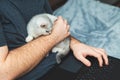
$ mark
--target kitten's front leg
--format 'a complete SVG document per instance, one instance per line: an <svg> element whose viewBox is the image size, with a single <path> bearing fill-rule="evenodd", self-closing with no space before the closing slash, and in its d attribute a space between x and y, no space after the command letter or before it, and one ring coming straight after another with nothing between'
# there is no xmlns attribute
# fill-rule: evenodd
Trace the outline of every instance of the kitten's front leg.
<svg viewBox="0 0 120 80"><path fill-rule="evenodd" d="M69 53L70 47L69 49L70 40L71 39L67 38L55 46L52 50L53 53L58 53L56 54L56 58L58 65L61 61L61 59Z"/></svg>
<svg viewBox="0 0 120 80"><path fill-rule="evenodd" d="M58 64L61 62L61 53L59 52L62 52L62 49L55 47L52 49L53 54L54 53L56 53L56 60Z"/></svg>
<svg viewBox="0 0 120 80"><path fill-rule="evenodd" d="M32 41L33 40L33 36L27 35L29 36L27 36L25 41L28 42Z"/></svg>
<svg viewBox="0 0 120 80"><path fill-rule="evenodd" d="M57 53L56 56L56 61L59 65L61 63L62 59L65 55L65 53Z"/></svg>
<svg viewBox="0 0 120 80"><path fill-rule="evenodd" d="M61 46L61 47L56 46L56 48L55 46L52 50L53 53L56 53L56 61L59 65L61 63L61 59L66 55L68 54L69 50L69 48Z"/></svg>

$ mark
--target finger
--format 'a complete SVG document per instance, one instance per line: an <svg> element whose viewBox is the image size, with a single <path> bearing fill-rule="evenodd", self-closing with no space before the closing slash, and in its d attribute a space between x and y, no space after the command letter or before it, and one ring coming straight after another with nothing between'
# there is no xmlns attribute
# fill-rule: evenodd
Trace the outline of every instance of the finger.
<svg viewBox="0 0 120 80"><path fill-rule="evenodd" d="M108 58L108 57L104 49L100 49L102 52L101 53L105 63L107 66L109 64L108 61L109 63Z"/></svg>
<svg viewBox="0 0 120 80"><path fill-rule="evenodd" d="M62 19L62 16L58 16L58 19Z"/></svg>
<svg viewBox="0 0 120 80"><path fill-rule="evenodd" d="M59 24L64 24L64 21L62 17L60 16L59 15L57 19L54 23L54 25Z"/></svg>
<svg viewBox="0 0 120 80"><path fill-rule="evenodd" d="M100 49L95 50L101 54L104 61L107 66L108 64L108 58L107 54L106 54L104 49L98 48Z"/></svg>
<svg viewBox="0 0 120 80"><path fill-rule="evenodd" d="M108 58L108 56L104 54L103 57L104 60L106 65L110 64L109 63Z"/></svg>
<svg viewBox="0 0 120 80"><path fill-rule="evenodd" d="M66 28L68 35L69 37L70 34L70 30L69 32L70 26L68 24Z"/></svg>
<svg viewBox="0 0 120 80"><path fill-rule="evenodd" d="M105 51L103 49L99 48L94 48L94 50L99 54L95 57L99 58L99 65L102 66L103 64L103 60L104 60L106 65L107 61L107 56L105 55ZM102 60L101 61L101 59L102 59Z"/></svg>
<svg viewBox="0 0 120 80"><path fill-rule="evenodd" d="M68 32L67 37L70 36L70 32Z"/></svg>
<svg viewBox="0 0 120 80"><path fill-rule="evenodd" d="M102 56L101 56L97 57L97 58L99 62L99 66L102 67L103 65L103 61Z"/></svg>
<svg viewBox="0 0 120 80"><path fill-rule="evenodd" d="M56 21L57 22L62 21L62 17L60 16L59 15Z"/></svg>
<svg viewBox="0 0 120 80"><path fill-rule="evenodd" d="M71 26L67 25L66 29L69 31L70 27Z"/></svg>
<svg viewBox="0 0 120 80"><path fill-rule="evenodd" d="M95 53L94 57L96 57L98 59L99 65L101 68L103 64L103 60L102 57L100 53L99 53L96 55Z"/></svg>
<svg viewBox="0 0 120 80"><path fill-rule="evenodd" d="M68 24L68 23L66 19L64 19L64 22L67 26Z"/></svg>
<svg viewBox="0 0 120 80"><path fill-rule="evenodd" d="M55 23L58 19L57 19L53 22Z"/></svg>
<svg viewBox="0 0 120 80"><path fill-rule="evenodd" d="M63 21L63 20L62 16L58 16L57 22L58 21L60 20L61 21Z"/></svg>
<svg viewBox="0 0 120 80"><path fill-rule="evenodd" d="M82 56L80 56L79 59L81 62L87 66L91 66L91 62L89 60Z"/></svg>

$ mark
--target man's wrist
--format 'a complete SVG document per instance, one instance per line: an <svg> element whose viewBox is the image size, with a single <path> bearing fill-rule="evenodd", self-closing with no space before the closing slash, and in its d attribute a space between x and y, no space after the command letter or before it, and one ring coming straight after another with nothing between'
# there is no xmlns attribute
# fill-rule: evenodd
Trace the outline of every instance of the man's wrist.
<svg viewBox="0 0 120 80"><path fill-rule="evenodd" d="M44 36L40 36L43 37L44 37L44 38L41 39L44 41L45 41L49 42L48 46L49 44L52 45L50 44L55 45L61 40L59 40L57 35L55 34L51 34L46 36ZM45 38L45 37L46 37L48 38Z"/></svg>
<svg viewBox="0 0 120 80"><path fill-rule="evenodd" d="M76 39L72 37L71 36L70 48L73 50L74 49L76 45L81 44L79 43L81 42Z"/></svg>
<svg viewBox="0 0 120 80"><path fill-rule="evenodd" d="M79 42L78 40L72 37L71 38L71 45L75 44Z"/></svg>

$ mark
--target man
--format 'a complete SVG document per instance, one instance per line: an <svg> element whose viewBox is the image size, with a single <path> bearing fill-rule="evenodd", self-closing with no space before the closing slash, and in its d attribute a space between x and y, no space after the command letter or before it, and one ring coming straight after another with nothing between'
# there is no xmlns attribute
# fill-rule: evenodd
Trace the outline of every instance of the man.
<svg viewBox="0 0 120 80"><path fill-rule="evenodd" d="M53 47L62 40L70 35L69 28L69 24L68 26L66 19L65 21L62 17L58 17L57 21L54 24L54 28L51 34L47 36L43 36L36 39L28 43L25 43L25 37L27 36L26 27L27 22L29 21L32 16L41 13L52 13L51 9L47 0L1 0L0 3L0 80L11 80L19 78L22 80L35 80L40 77L53 67L56 62L55 61L55 54L51 54L47 57L45 57L50 51L52 47ZM108 59L106 54L104 50L103 49L99 49L92 47L86 45L81 43L75 39L71 37L71 41L70 46L73 51L74 56L79 60L83 62L85 65L90 66L91 64L85 57L89 55L89 56L93 56L97 58L99 62L99 65L102 66L103 62L104 59L106 65L107 63L108 65ZM86 50L87 48L87 52Z"/></svg>

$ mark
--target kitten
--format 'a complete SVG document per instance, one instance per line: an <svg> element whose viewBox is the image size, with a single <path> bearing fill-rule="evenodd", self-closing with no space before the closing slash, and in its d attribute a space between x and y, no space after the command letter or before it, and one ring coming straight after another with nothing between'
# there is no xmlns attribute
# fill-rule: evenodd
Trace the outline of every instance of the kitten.
<svg viewBox="0 0 120 80"><path fill-rule="evenodd" d="M33 39L43 35L49 35L51 33L52 27L54 23L54 22L57 18L57 17L50 14L44 13L45 14L40 14L33 16L33 17L28 23L27 28L28 36L26 38L26 42L32 41ZM68 54L69 50L70 50L69 46L70 40L71 39L67 38L66 39L62 41L53 48L52 51L53 53L57 53L56 56L56 60L58 64L61 62L61 58Z"/></svg>

